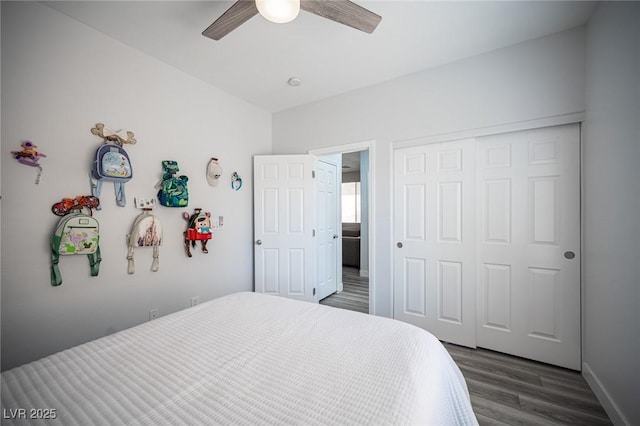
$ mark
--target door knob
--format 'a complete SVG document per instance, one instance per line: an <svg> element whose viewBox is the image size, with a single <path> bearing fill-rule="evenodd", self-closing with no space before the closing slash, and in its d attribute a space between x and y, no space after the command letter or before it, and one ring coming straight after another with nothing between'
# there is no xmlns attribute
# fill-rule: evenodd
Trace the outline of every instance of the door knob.
<svg viewBox="0 0 640 426"><path fill-rule="evenodd" d="M337 239L339 236L336 234L334 234L333 237L333 239Z"/></svg>
<svg viewBox="0 0 640 426"><path fill-rule="evenodd" d="M575 253L572 251L566 251L564 254L564 256L565 258L570 260L575 258Z"/></svg>
<svg viewBox="0 0 640 426"><path fill-rule="evenodd" d="M398 248L402 248L403 247L403 243L402 242L398 242L397 245Z"/></svg>
<svg viewBox="0 0 640 426"><path fill-rule="evenodd" d="M256 243L258 245L262 245L262 241L261 240L257 240Z"/></svg>

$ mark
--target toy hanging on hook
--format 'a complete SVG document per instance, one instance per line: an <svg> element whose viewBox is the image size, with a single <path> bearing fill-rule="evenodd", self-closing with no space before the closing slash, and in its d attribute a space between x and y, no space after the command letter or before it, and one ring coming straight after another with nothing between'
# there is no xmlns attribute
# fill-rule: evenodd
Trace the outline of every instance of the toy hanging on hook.
<svg viewBox="0 0 640 426"><path fill-rule="evenodd" d="M242 186L242 179L237 172L233 172L231 179L231 186L234 190L238 191Z"/></svg>
<svg viewBox="0 0 640 426"><path fill-rule="evenodd" d="M58 216L64 216L70 213L75 210L82 210L83 206L87 208L91 211L92 208L98 209L100 202L98 198L94 196L90 195L84 196L78 196L74 198L65 198L61 201L53 205L51 209L54 214Z"/></svg>
<svg viewBox="0 0 640 426"><path fill-rule="evenodd" d="M134 132L123 130L114 131L106 126L102 123L97 123L95 127L91 129L91 133L98 136L102 138L107 142L112 142L118 145L123 146L126 144L136 144L137 141L134 136Z"/></svg>
<svg viewBox="0 0 640 426"><path fill-rule="evenodd" d="M219 180L222 175L222 168L217 157L211 157L207 166L206 177L207 181L209 185L214 187L218 185Z"/></svg>
<svg viewBox="0 0 640 426"><path fill-rule="evenodd" d="M11 152L15 159L17 159L19 163L25 165L38 168L38 173L36 179L35 184L39 184L41 176L43 170L39 163L39 159L47 156L37 150L38 147L31 141L26 141L21 144L22 147L22 151L13 151Z"/></svg>
<svg viewBox="0 0 640 426"><path fill-rule="evenodd" d="M208 253L207 244L208 240L212 238L213 234L210 220L211 212L202 212L202 208L194 208L195 212L190 215L186 212L183 213L183 217L188 223L187 231L184 231L184 241L186 253L188 257L193 257L189 247L190 243L195 249L196 241L200 241L201 243L203 253Z"/></svg>

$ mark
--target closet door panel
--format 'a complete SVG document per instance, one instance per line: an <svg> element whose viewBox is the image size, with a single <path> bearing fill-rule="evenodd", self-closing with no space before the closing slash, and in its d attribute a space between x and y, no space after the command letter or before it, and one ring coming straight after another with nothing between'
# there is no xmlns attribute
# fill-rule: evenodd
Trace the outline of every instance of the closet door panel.
<svg viewBox="0 0 640 426"><path fill-rule="evenodd" d="M464 140L394 150L394 317L427 330L442 340L475 348L476 325L475 264L475 149L473 140Z"/></svg>
<svg viewBox="0 0 640 426"><path fill-rule="evenodd" d="M481 227L478 248L479 287L478 308L480 321L478 325L478 346L574 369L580 369L580 243L579 182L579 125L566 125L484 137L477 139L478 156L481 160L478 169L478 187Z"/></svg>

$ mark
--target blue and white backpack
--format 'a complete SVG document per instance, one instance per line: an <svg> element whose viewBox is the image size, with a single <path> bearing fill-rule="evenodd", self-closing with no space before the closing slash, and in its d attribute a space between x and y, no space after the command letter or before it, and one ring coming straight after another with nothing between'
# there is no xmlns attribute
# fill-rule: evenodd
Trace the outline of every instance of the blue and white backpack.
<svg viewBox="0 0 640 426"><path fill-rule="evenodd" d="M116 199L116 204L121 207L126 206L126 200L124 184L133 178L133 171L129 157L125 150L119 145L107 143L98 148L92 166L91 174L92 182L92 195L99 198L101 193L103 181L113 181Z"/></svg>
<svg viewBox="0 0 640 426"><path fill-rule="evenodd" d="M92 191L92 195L99 198L102 188L102 184L105 180L113 182L115 191L117 205L123 208L126 204L126 200L124 184L133 178L132 166L128 154L123 148L124 144L134 144L137 142L134 136L133 132L121 130L119 131L114 131L106 127L101 123L97 123L95 127L91 129L91 133L104 139L105 144L99 147L94 158L90 175ZM96 207L99 211L100 206Z"/></svg>

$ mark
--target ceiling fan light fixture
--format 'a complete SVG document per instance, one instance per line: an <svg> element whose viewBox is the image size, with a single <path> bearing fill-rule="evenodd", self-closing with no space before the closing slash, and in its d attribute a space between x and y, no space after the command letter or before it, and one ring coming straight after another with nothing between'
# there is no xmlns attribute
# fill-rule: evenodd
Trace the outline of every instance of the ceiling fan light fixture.
<svg viewBox="0 0 640 426"><path fill-rule="evenodd" d="M259 13L266 19L275 23L286 23L291 21L296 18L300 10L300 0L254 0Z"/></svg>

